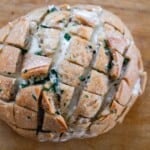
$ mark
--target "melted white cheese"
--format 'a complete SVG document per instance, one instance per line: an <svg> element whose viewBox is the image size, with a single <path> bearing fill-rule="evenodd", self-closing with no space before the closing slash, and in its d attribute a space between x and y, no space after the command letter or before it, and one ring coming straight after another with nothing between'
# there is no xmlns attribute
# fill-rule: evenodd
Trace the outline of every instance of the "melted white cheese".
<svg viewBox="0 0 150 150"><path fill-rule="evenodd" d="M65 58L69 45L71 38L68 42L64 37L65 33L64 31L61 35L61 41L60 46L58 52L58 56L56 58L55 66L53 67L57 68Z"/></svg>
<svg viewBox="0 0 150 150"><path fill-rule="evenodd" d="M40 51L39 42L37 38L33 36L31 43L30 50L29 48L29 53L32 53L33 54Z"/></svg>
<svg viewBox="0 0 150 150"><path fill-rule="evenodd" d="M100 41L104 40L106 36L104 30L102 26L99 26L95 28L92 38L92 43L96 44Z"/></svg>
<svg viewBox="0 0 150 150"><path fill-rule="evenodd" d="M140 79L138 79L134 86L132 91L132 95L137 96L141 93L141 90Z"/></svg>

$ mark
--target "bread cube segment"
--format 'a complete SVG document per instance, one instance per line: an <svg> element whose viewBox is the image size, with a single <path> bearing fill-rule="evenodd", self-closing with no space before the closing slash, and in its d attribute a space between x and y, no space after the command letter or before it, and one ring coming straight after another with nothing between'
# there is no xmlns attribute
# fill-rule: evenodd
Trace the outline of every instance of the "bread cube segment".
<svg viewBox="0 0 150 150"><path fill-rule="evenodd" d="M34 21L38 23L39 23L44 16L47 12L47 9L45 8L39 8L41 9L37 9L33 11L28 13L25 17L26 19L30 21Z"/></svg>
<svg viewBox="0 0 150 150"><path fill-rule="evenodd" d="M110 71L110 76L112 76L114 78L119 78L122 70L123 61L124 59L122 55L116 51L114 50L112 50L112 55L113 59L112 63L113 63L112 67Z"/></svg>
<svg viewBox="0 0 150 150"><path fill-rule="evenodd" d="M126 49L127 49L129 42L120 32L116 31L112 32L114 31L106 31L106 35L108 43L108 45L109 45L111 49L116 50L120 53L123 54Z"/></svg>
<svg viewBox="0 0 150 150"><path fill-rule="evenodd" d="M93 123L90 128L90 130L91 134L96 135L94 136L101 134L102 134L113 128L116 124L117 123L116 119L121 115L124 110L124 107L119 104L115 101L113 101L110 107L110 114L109 114L105 116L99 116L101 117L94 122Z"/></svg>
<svg viewBox="0 0 150 150"><path fill-rule="evenodd" d="M68 49L69 49L68 53L67 54L67 60L68 60L72 62L80 65L85 67L89 66L90 62L92 58L92 49L90 49L87 47L91 44L85 40L80 38L81 37L73 37L71 40L70 44Z"/></svg>
<svg viewBox="0 0 150 150"><path fill-rule="evenodd" d="M135 59L131 59L133 60L130 60L128 64L125 72L124 75L123 79L126 80L130 88L132 88L135 84L137 80L138 80L140 76L140 72L138 66L137 65L137 61Z"/></svg>
<svg viewBox="0 0 150 150"><path fill-rule="evenodd" d="M29 27L30 29L29 25L29 21L26 19L22 17L23 18L21 18L16 22L17 23L13 25L11 30L8 36L5 41L7 43L18 46L22 48L26 48L27 44L28 46L29 30L30 30Z"/></svg>
<svg viewBox="0 0 150 150"><path fill-rule="evenodd" d="M94 27L98 25L100 22L100 21L99 17L97 13L93 11L89 11L80 9L74 9L73 12L73 20L74 20L84 25L91 26L89 27Z"/></svg>
<svg viewBox="0 0 150 150"><path fill-rule="evenodd" d="M34 111L38 111L38 103L40 95L42 90L42 86L41 85L37 85L35 86L31 86L24 88L20 89L18 93L17 92L16 100L16 104L23 107L27 108Z"/></svg>
<svg viewBox="0 0 150 150"><path fill-rule="evenodd" d="M107 76L102 73L97 72L99 71L92 70L91 75L86 87L85 88L86 91L100 95L105 95L108 90L108 86L109 80Z"/></svg>
<svg viewBox="0 0 150 150"><path fill-rule="evenodd" d="M4 42L10 31L10 25L8 23L7 25L0 29L0 42Z"/></svg>
<svg viewBox="0 0 150 150"><path fill-rule="evenodd" d="M131 90L126 81L125 80L121 80L120 84L117 91L115 96L115 100L120 104L124 106L127 105L128 101L129 102L131 94Z"/></svg>
<svg viewBox="0 0 150 150"><path fill-rule="evenodd" d="M110 114L110 115L107 116L103 118L100 118L94 122L92 124L90 127L90 131L91 135L96 136L102 134L111 129L116 125L116 122L114 118L115 116Z"/></svg>
<svg viewBox="0 0 150 150"><path fill-rule="evenodd" d="M0 116L1 120L2 120L6 122L8 123L6 124L15 124L14 115L13 116L14 106L14 102L9 103L5 102L4 101L0 99Z"/></svg>
<svg viewBox="0 0 150 150"><path fill-rule="evenodd" d="M22 69L21 74L22 78L27 79L31 77L34 77L47 75L47 74L49 70L49 68L51 64L51 59L47 57L35 55L33 54L26 54L24 60Z"/></svg>
<svg viewBox="0 0 150 150"><path fill-rule="evenodd" d="M28 109L21 107L17 105L14 105L14 113L16 125L20 128L27 129L36 129L37 127L37 112L32 111Z"/></svg>
<svg viewBox="0 0 150 150"><path fill-rule="evenodd" d="M68 18L69 18L70 12L66 11L59 11L55 10L57 11L49 12L49 14L47 14L43 22L42 23L43 28L44 27L48 27L59 28L60 29L64 27L67 22Z"/></svg>
<svg viewBox="0 0 150 150"><path fill-rule="evenodd" d="M83 91L78 103L78 105L76 111L77 115L80 115L84 117L88 117L90 118L94 117L100 108L102 103L102 97L98 95L94 94L84 91Z"/></svg>
<svg viewBox="0 0 150 150"><path fill-rule="evenodd" d="M42 105L44 109L47 113L54 114L55 114L58 108L60 108L61 113L65 113L67 111L68 105L69 105L73 94L74 88L65 84L61 83L60 82L59 87L61 94L60 93L59 98L56 93L53 93L55 92L51 90L47 91L43 91Z"/></svg>
<svg viewBox="0 0 150 150"><path fill-rule="evenodd" d="M61 96L60 105L60 109L62 113L66 113L68 111L68 107L71 101L73 95L74 89L74 87L64 84L60 83L60 88L62 92Z"/></svg>
<svg viewBox="0 0 150 150"><path fill-rule="evenodd" d="M13 130L17 133L23 136L24 137L28 137L32 139L37 140L36 131L37 130L23 129L13 125L10 125Z"/></svg>
<svg viewBox="0 0 150 150"><path fill-rule="evenodd" d="M16 48L12 46L5 46L3 44L0 52L0 72L3 73L14 74L18 72L20 68L21 54L21 53L20 49Z"/></svg>
<svg viewBox="0 0 150 150"><path fill-rule="evenodd" d="M92 28L87 26L74 24L70 24L69 26L69 30L71 33L81 37L82 38L87 39L85 40L90 40L91 36L92 36L93 30Z"/></svg>
<svg viewBox="0 0 150 150"><path fill-rule="evenodd" d="M127 50L125 56L126 58L133 59L135 61L135 65L137 62L137 65L139 69L139 70L143 71L144 69L143 68L143 64L142 60L141 55L137 47L136 47L132 42L130 46Z"/></svg>
<svg viewBox="0 0 150 150"><path fill-rule="evenodd" d="M53 114L55 114L56 110L55 105L57 101L57 98L54 92L50 91L43 91L42 96L42 106L44 110L48 113Z"/></svg>
<svg viewBox="0 0 150 150"><path fill-rule="evenodd" d="M107 73L108 68L107 67L109 63L109 57L106 53L105 49L102 47L100 47L99 52L96 57L96 60L94 64L93 68L99 71L101 71L105 73Z"/></svg>
<svg viewBox="0 0 150 150"><path fill-rule="evenodd" d="M84 68L83 68L80 66L72 63L66 60L64 60L61 64L58 70L59 76L60 74L60 79L62 82L71 86L75 86L75 87L79 85L80 83L80 79L79 79L82 74L83 74Z"/></svg>
<svg viewBox="0 0 150 150"><path fill-rule="evenodd" d="M107 23L111 25L117 29L122 33L124 33L125 28L123 23L120 18L115 15L112 13L106 10L103 10L102 17L101 15L101 20L103 23Z"/></svg>
<svg viewBox="0 0 150 150"><path fill-rule="evenodd" d="M67 129L68 128L66 123L64 119L61 115L51 115L47 113L45 113L44 117L43 128L44 132L46 129L46 131L50 131L54 132L61 133L65 132Z"/></svg>
<svg viewBox="0 0 150 150"><path fill-rule="evenodd" d="M43 41L40 46L41 46L41 48L45 54L49 55L55 53L59 42L60 36L60 31L55 29L53 29L43 28L41 27L38 33L40 40Z"/></svg>
<svg viewBox="0 0 150 150"><path fill-rule="evenodd" d="M16 92L16 85L17 87L16 83L16 79L14 78L7 77L0 75L0 99L3 99L5 101L9 101L14 100L15 90Z"/></svg>

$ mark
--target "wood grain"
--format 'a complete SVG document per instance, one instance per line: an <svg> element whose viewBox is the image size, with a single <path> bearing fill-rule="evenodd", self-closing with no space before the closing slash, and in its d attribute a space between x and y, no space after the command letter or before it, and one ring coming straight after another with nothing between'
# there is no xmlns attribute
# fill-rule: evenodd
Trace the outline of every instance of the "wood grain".
<svg viewBox="0 0 150 150"><path fill-rule="evenodd" d="M0 150L48 150L52 149L57 150L102 150L100 149L107 150L148 150L150 147L150 80L148 80L147 86L145 92L137 101L131 110L122 124L117 126L112 130L110 132L95 138L90 139L78 140L72 140L68 142L64 143L38 143L25 138L21 137L12 131L7 125L0 121ZM150 1L148 0L101 0L82 0L82 3L78 0L44 0L46 1L40 0L0 0L0 27L4 25L8 22L22 15L35 8L41 7L52 3L56 4L65 3L74 4L78 3L102 5L105 8L117 14L127 25L131 31L134 37L135 41L137 45L141 51L144 62L144 65L149 77L150 75L150 51L149 47L150 39L150 18L149 20L150 12Z"/></svg>

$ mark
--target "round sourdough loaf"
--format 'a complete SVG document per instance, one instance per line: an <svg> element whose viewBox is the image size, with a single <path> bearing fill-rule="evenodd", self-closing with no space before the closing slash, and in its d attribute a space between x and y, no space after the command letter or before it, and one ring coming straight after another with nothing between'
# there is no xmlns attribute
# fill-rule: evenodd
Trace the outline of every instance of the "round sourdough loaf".
<svg viewBox="0 0 150 150"><path fill-rule="evenodd" d="M7 24L7 25L0 29L0 119L4 121L14 130L20 135L35 139L39 141L65 141L74 138L87 138L99 135L106 132L122 121L129 110L137 98L144 90L147 76L144 70L141 55L133 40L132 36L127 28L117 16L98 6L90 5L77 5L73 6L65 5L56 6L52 5L47 7L36 10Z"/></svg>

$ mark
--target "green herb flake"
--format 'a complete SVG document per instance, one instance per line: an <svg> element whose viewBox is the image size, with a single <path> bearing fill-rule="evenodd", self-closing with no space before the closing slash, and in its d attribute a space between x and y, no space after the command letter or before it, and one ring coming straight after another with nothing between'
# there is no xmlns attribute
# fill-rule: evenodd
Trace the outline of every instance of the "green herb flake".
<svg viewBox="0 0 150 150"><path fill-rule="evenodd" d="M44 25L41 24L40 27L43 28L50 28L48 26Z"/></svg>
<svg viewBox="0 0 150 150"><path fill-rule="evenodd" d="M32 98L35 100L37 100L36 96L33 94L32 93Z"/></svg>
<svg viewBox="0 0 150 150"><path fill-rule="evenodd" d="M112 69L113 65L112 61L111 63L110 61L107 66L107 69L110 70Z"/></svg>
<svg viewBox="0 0 150 150"><path fill-rule="evenodd" d="M0 88L0 92L2 92L2 88Z"/></svg>
<svg viewBox="0 0 150 150"><path fill-rule="evenodd" d="M80 81L85 81L85 77L81 75L79 78Z"/></svg>
<svg viewBox="0 0 150 150"><path fill-rule="evenodd" d="M36 55L40 55L41 56L42 55L42 51L39 51L34 53Z"/></svg>
<svg viewBox="0 0 150 150"><path fill-rule="evenodd" d="M71 35L67 33L65 33L64 38L68 41L71 39Z"/></svg>
<svg viewBox="0 0 150 150"><path fill-rule="evenodd" d="M85 99L86 98L90 97L88 95L84 95Z"/></svg>
<svg viewBox="0 0 150 150"><path fill-rule="evenodd" d="M29 83L25 81L20 84L20 88L24 88L28 86L29 84Z"/></svg>
<svg viewBox="0 0 150 150"><path fill-rule="evenodd" d="M129 60L128 58L125 58L123 62L123 66L126 66L128 64Z"/></svg>
<svg viewBox="0 0 150 150"><path fill-rule="evenodd" d="M54 5L52 6L48 9L48 13L51 13L58 10L57 9Z"/></svg>

